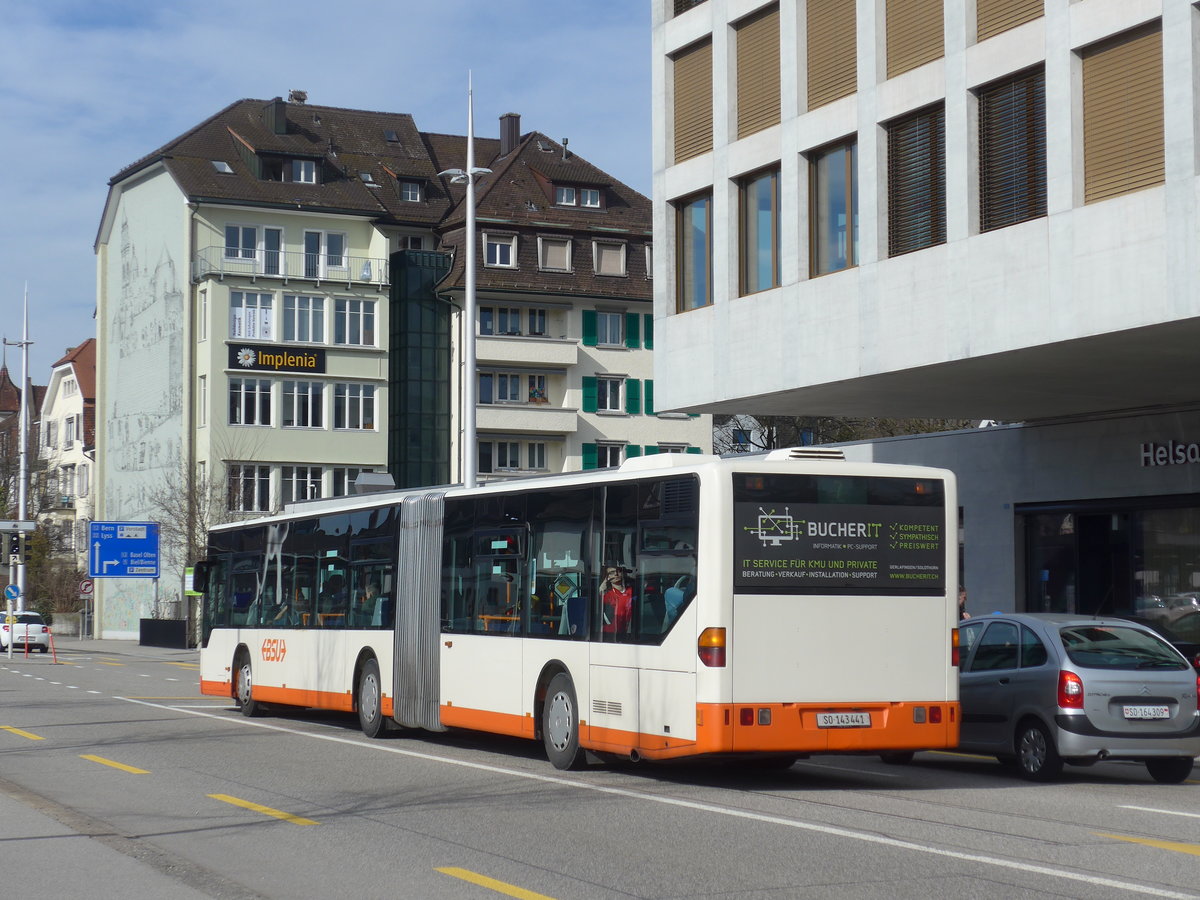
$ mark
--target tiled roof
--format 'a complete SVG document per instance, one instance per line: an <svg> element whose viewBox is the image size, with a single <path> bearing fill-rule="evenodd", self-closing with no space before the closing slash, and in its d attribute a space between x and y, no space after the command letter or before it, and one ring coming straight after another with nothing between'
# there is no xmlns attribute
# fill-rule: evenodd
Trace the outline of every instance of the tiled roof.
<svg viewBox="0 0 1200 900"><path fill-rule="evenodd" d="M56 368L71 363L81 395L86 400L95 400L96 342L96 338L88 338L78 346L68 349L64 356L54 363L52 368Z"/></svg>
<svg viewBox="0 0 1200 900"><path fill-rule="evenodd" d="M367 217L383 222L423 225L440 233L443 250L454 252L461 242L465 221L465 188L437 175L443 170L466 167L466 136L418 132L411 115L286 103L279 100L246 99L235 102L196 127L118 173L110 182L112 186L161 161L192 201L276 206ZM651 200L539 132L528 132L501 158L501 140L476 137L475 164L493 171L476 182L476 215L478 231L504 229L519 235L517 267L508 270L477 266L477 287L567 295L605 296L649 302L652 294L645 249L652 236ZM252 168L265 158L320 160L324 173L319 185L263 179ZM572 238L572 273L540 272L536 255L539 234ZM593 270L592 237L626 242L626 276L597 276ZM600 209L554 206L554 185L597 188L603 197ZM421 202L400 200L400 180L419 180L424 186ZM443 288L461 287L465 259L457 252ZM227 163L232 172L224 175L213 166L214 160ZM286 133L276 133L280 116L286 123ZM376 187L364 183L361 172L369 173Z"/></svg>

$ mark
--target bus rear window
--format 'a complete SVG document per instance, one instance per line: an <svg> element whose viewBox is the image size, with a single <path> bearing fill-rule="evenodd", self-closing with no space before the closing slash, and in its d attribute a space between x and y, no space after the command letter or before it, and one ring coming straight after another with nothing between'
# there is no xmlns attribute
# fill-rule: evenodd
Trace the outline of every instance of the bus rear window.
<svg viewBox="0 0 1200 900"><path fill-rule="evenodd" d="M750 593L936 595L946 591L947 541L954 537L946 533L944 483L938 479L802 474L734 473L733 566L735 591Z"/></svg>

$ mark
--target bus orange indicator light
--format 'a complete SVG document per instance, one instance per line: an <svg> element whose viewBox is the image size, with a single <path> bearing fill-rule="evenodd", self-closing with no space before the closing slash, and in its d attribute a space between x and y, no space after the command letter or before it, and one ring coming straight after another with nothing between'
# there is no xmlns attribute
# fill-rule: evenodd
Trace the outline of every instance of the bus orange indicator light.
<svg viewBox="0 0 1200 900"><path fill-rule="evenodd" d="M951 663L954 668L960 666L960 637L958 628L951 628L951 634L952 654Z"/></svg>
<svg viewBox="0 0 1200 900"><path fill-rule="evenodd" d="M724 667L726 663L726 630L722 627L708 627L702 632L698 639L698 656L702 663L709 667Z"/></svg>

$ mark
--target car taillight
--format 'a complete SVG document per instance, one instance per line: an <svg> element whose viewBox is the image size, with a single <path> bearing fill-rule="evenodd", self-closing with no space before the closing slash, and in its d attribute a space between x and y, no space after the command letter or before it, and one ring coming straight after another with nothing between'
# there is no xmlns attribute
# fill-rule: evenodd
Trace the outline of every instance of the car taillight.
<svg viewBox="0 0 1200 900"><path fill-rule="evenodd" d="M960 664L960 641L959 630L956 628L951 628L952 655L952 666L957 668Z"/></svg>
<svg viewBox="0 0 1200 900"><path fill-rule="evenodd" d="M1197 705L1197 709L1200 710L1200 675L1198 675L1196 681L1196 685Z"/></svg>
<svg viewBox="0 0 1200 900"><path fill-rule="evenodd" d="M726 663L726 630L722 627L708 627L702 632L698 640L698 655L701 662L705 665L711 667L724 667Z"/></svg>
<svg viewBox="0 0 1200 900"><path fill-rule="evenodd" d="M1075 673L1063 670L1059 674L1057 703L1060 708L1077 708L1082 709L1084 705L1084 691L1082 681Z"/></svg>
<svg viewBox="0 0 1200 900"><path fill-rule="evenodd" d="M47 626L43 626L41 630L43 634L48 634L49 630Z"/></svg>

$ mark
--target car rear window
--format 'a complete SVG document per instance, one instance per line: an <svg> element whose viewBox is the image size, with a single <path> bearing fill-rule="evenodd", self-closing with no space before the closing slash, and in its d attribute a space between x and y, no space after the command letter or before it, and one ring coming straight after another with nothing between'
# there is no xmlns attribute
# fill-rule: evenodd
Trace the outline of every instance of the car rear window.
<svg viewBox="0 0 1200 900"><path fill-rule="evenodd" d="M1060 628L1060 636L1068 657L1076 665L1087 668L1106 669L1183 669L1189 666L1173 647L1156 635L1137 628L1113 625L1077 625Z"/></svg>
<svg viewBox="0 0 1200 900"><path fill-rule="evenodd" d="M27 624L44 624L42 617L38 614L17 614L17 622Z"/></svg>

